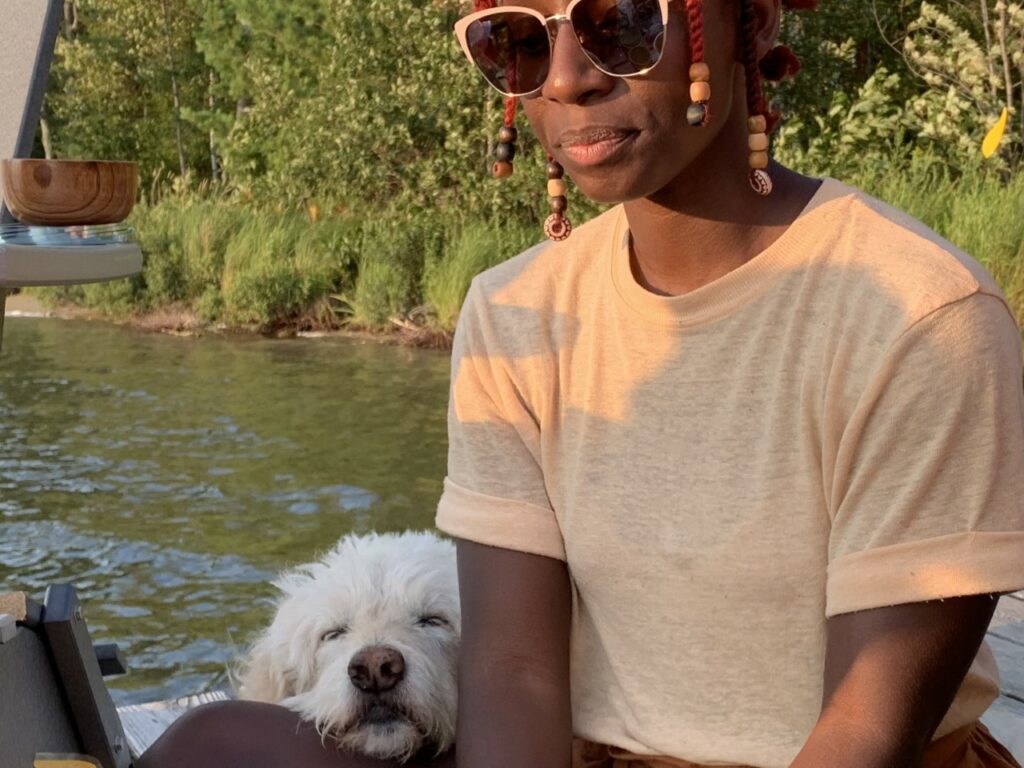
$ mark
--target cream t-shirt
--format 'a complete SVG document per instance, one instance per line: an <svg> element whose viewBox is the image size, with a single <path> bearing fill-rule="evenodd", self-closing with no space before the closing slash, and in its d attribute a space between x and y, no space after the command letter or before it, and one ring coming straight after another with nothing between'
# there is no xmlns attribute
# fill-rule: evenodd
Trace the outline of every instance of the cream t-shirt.
<svg viewBox="0 0 1024 768"><path fill-rule="evenodd" d="M697 762L785 768L800 750L819 714L827 616L876 607L1024 588L1024 401L1019 330L996 284L978 264L922 224L849 186L827 178L807 207L780 239L746 264L704 287L679 297L658 297L637 284L629 265L629 227L621 205L589 222L563 243L540 245L476 278L468 295L456 333L449 421L449 467L436 524L453 537L566 560L573 581L572 700L575 735L642 754L662 754ZM975 720L998 694L993 656L984 646L937 736Z"/></svg>

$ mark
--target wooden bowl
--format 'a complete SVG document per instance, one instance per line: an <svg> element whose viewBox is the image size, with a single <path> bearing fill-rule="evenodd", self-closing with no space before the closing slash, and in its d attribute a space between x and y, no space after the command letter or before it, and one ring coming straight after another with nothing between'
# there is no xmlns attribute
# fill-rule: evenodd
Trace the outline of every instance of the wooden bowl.
<svg viewBox="0 0 1024 768"><path fill-rule="evenodd" d="M15 218L24 224L40 226L64 226L110 224L122 222L133 209L137 190L137 165L131 162L107 161L79 161L24 159L0 160L0 189L7 207Z"/></svg>

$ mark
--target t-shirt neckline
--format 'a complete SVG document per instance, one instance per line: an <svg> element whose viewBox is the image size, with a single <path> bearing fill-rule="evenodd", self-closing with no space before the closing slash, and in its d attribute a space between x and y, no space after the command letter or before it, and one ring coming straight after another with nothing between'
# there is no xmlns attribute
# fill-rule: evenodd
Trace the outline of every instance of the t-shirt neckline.
<svg viewBox="0 0 1024 768"><path fill-rule="evenodd" d="M744 264L710 283L683 295L667 296L652 293L637 282L630 265L630 232L624 207L620 205L609 252L610 276L617 294L631 309L649 321L671 325L695 325L711 321L750 301L769 286L783 273L782 266L796 259L806 259L808 241L821 235L820 229L812 220L812 213L826 202L848 193L849 189L833 178L821 177L818 189L784 233L767 248Z"/></svg>

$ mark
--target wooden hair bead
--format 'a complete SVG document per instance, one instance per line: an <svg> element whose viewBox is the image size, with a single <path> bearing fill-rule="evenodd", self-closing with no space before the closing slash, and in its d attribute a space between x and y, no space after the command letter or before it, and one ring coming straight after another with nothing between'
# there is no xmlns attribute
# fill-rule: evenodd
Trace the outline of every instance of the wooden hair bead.
<svg viewBox="0 0 1024 768"><path fill-rule="evenodd" d="M761 133L766 133L767 129L767 121L765 116L761 115L756 115L748 118L748 132L752 134Z"/></svg>
<svg viewBox="0 0 1024 768"><path fill-rule="evenodd" d="M771 178L765 170L757 169L751 171L749 178L751 186L755 192L762 196L767 196L771 194L773 190L773 183Z"/></svg>
<svg viewBox="0 0 1024 768"><path fill-rule="evenodd" d="M547 177L550 179L561 179L564 175L564 168L558 163L553 161L548 163L547 168Z"/></svg>
<svg viewBox="0 0 1024 768"><path fill-rule="evenodd" d="M492 176L496 178L507 178L513 176L513 167L512 163L504 161L495 162L492 168Z"/></svg>
<svg viewBox="0 0 1024 768"><path fill-rule="evenodd" d="M710 82L711 71L709 65L704 62L698 62L691 65L689 72L690 80L694 82Z"/></svg>
<svg viewBox="0 0 1024 768"><path fill-rule="evenodd" d="M498 138L499 142L513 144L516 142L518 134L516 128L511 126L503 126L499 131Z"/></svg>
<svg viewBox="0 0 1024 768"><path fill-rule="evenodd" d="M547 190L549 196L554 197L565 196L567 192L567 185L565 181L561 179L552 179L548 181Z"/></svg>
<svg viewBox="0 0 1024 768"><path fill-rule="evenodd" d="M707 106L702 103L692 103L687 110L687 121L689 125L697 127L705 125L707 120Z"/></svg>
<svg viewBox="0 0 1024 768"><path fill-rule="evenodd" d="M495 151L495 157L498 162L511 162L514 160L516 153L516 145L512 143L503 143L498 144Z"/></svg>
<svg viewBox="0 0 1024 768"><path fill-rule="evenodd" d="M696 102L706 102L711 100L711 85L707 82L693 82L690 86L690 93L691 101Z"/></svg>
<svg viewBox="0 0 1024 768"><path fill-rule="evenodd" d="M769 146L769 139L767 133L755 133L749 135L749 139L748 142L750 151L761 152L768 150Z"/></svg>
<svg viewBox="0 0 1024 768"><path fill-rule="evenodd" d="M561 214L567 210L567 198L564 196L554 196L549 199L549 203L552 213Z"/></svg>
<svg viewBox="0 0 1024 768"><path fill-rule="evenodd" d="M559 213L554 213L545 221L544 230L550 240L558 242L567 239L570 235L572 231L572 225L570 220Z"/></svg>
<svg viewBox="0 0 1024 768"><path fill-rule="evenodd" d="M769 164L769 157L768 152L760 151L750 153L749 164L751 169L760 170L766 169Z"/></svg>

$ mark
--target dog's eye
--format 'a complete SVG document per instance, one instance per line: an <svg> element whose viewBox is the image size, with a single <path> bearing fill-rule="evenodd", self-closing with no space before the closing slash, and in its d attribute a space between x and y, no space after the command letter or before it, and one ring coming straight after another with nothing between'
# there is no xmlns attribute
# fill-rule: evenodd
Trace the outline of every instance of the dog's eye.
<svg viewBox="0 0 1024 768"><path fill-rule="evenodd" d="M321 642L328 642L339 638L345 635L348 631L347 627L337 627L325 632L321 637Z"/></svg>
<svg viewBox="0 0 1024 768"><path fill-rule="evenodd" d="M417 621L417 626L430 627L439 627L448 625L448 621L442 617L437 615L426 615L420 617Z"/></svg>

